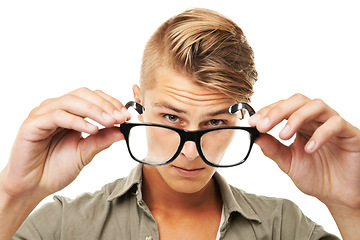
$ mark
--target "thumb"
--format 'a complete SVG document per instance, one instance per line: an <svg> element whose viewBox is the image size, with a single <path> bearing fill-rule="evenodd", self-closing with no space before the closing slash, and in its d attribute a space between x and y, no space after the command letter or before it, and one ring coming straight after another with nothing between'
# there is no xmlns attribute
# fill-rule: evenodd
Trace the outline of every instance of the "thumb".
<svg viewBox="0 0 360 240"><path fill-rule="evenodd" d="M113 143L124 139L123 135L118 127L113 127L111 128L105 128L100 130L97 134L91 135L84 139L83 138L80 147L79 145L80 151L80 155L83 166L85 166L90 163L94 156L103 150L109 148Z"/></svg>
<svg viewBox="0 0 360 240"><path fill-rule="evenodd" d="M291 161L292 155L290 149L275 138L267 133L264 133L260 135L260 136L255 142L261 149L265 156L269 157L270 158L275 161L281 170L287 174L289 173L291 165Z"/></svg>

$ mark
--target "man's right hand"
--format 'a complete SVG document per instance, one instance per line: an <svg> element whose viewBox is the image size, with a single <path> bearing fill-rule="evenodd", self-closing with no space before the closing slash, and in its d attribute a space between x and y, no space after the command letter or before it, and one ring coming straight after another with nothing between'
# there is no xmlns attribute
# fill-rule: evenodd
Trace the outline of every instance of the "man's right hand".
<svg viewBox="0 0 360 240"><path fill-rule="evenodd" d="M9 203L24 200L34 207L45 197L64 188L74 180L85 166L90 163L95 155L117 141L122 140L123 136L118 127L114 127L115 124L121 124L131 117L121 102L110 96L100 91L92 91L85 88L81 88L58 98L46 100L38 107L32 111L22 125L14 143L7 166L3 170L0 174L0 224L9 211ZM89 118L106 128L100 129L84 119ZM91 134L86 138L82 137L81 132Z"/></svg>

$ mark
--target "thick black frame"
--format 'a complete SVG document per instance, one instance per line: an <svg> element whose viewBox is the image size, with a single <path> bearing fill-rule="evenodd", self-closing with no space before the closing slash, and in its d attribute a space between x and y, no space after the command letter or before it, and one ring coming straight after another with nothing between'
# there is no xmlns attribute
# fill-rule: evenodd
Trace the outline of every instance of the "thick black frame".
<svg viewBox="0 0 360 240"><path fill-rule="evenodd" d="M231 167L239 165L245 162L249 156L256 138L260 135L259 131L254 127L249 127L231 126L214 128L191 131L186 130L164 125L152 123L132 123L126 122L120 125L120 130L124 135L127 146L129 152L131 157L138 162L149 165L154 166L159 166L168 164L175 160L181 152L181 151L186 141L191 141L195 142L199 155L204 162L209 165L213 167ZM178 133L180 137L180 142L177 150L173 157L167 161L162 163L153 163L145 162L136 158L132 153L130 148L129 139L130 129L137 126L151 126L160 127L172 130ZM249 149L244 159L243 159L237 163L229 165L219 165L212 163L206 159L202 151L201 146L200 140L201 136L209 132L223 129L239 129L247 131L250 135L250 142ZM238 103L233 105L229 108L229 112L233 114L234 113L242 109L246 109L251 117L255 112L251 107L251 106L245 103ZM134 107L139 114L142 114L145 110L143 106L135 102L131 101L124 106L127 108Z"/></svg>

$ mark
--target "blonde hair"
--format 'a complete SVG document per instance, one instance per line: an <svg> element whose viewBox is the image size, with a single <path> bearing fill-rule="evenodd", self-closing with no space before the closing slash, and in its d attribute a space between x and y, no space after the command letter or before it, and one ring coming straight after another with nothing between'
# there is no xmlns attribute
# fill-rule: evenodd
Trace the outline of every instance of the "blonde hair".
<svg viewBox="0 0 360 240"><path fill-rule="evenodd" d="M227 96L239 102L249 102L250 98L253 93L253 85L257 79L257 73L254 62L254 55L252 49L248 43L242 30L231 20L211 10L205 9L191 9L171 18L161 25L152 36L146 45L143 56L141 71L140 83L143 94L146 89L150 89L156 84L154 72L162 66L171 67L181 74L187 76L197 84L213 90L217 90Z"/></svg>

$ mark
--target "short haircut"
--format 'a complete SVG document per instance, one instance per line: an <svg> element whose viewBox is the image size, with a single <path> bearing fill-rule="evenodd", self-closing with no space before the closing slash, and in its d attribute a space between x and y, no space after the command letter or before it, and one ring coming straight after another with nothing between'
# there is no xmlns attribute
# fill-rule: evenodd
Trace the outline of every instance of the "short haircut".
<svg viewBox="0 0 360 240"><path fill-rule="evenodd" d="M228 97L238 102L249 102L250 98L253 93L253 85L257 79L257 72L255 68L253 51L248 43L244 34L240 27L236 25L233 21L212 10L195 8L188 10L171 18L162 24L151 37L146 45L143 56L141 70L140 83L142 91L142 95L144 96L146 89L151 89L156 83L155 74L156 70L162 67L170 67L180 74L190 78L197 84L213 90L217 90Z"/></svg>

